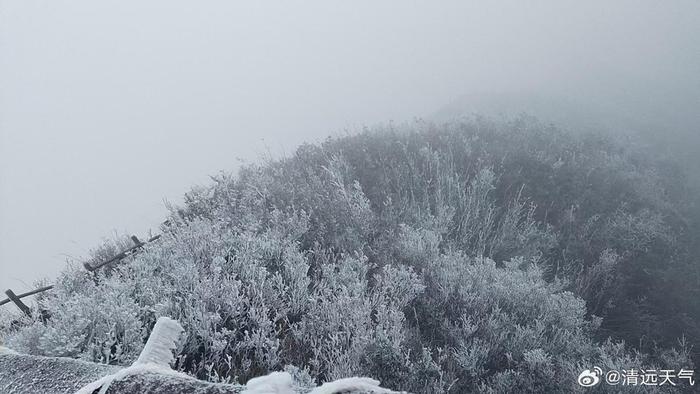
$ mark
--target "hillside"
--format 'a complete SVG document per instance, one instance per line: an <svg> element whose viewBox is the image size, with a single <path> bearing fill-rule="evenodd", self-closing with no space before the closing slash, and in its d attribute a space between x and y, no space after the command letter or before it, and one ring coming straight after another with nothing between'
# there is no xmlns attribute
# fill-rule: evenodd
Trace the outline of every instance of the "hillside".
<svg viewBox="0 0 700 394"><path fill-rule="evenodd" d="M174 368L210 382L239 382L293 365L316 384L355 375L379 379L384 387L419 393L506 392L573 392L580 372L595 365L605 370L634 368L689 369L700 360L700 269L695 259L698 209L680 167L630 142L595 134L570 135L523 117L509 122L471 121L444 124L418 123L400 127L379 127L354 135L302 146L290 157L247 166L235 173L217 175L209 186L192 189L182 206L173 207L160 240L106 270L87 273L79 266L67 269L34 307L48 312L51 318L20 321L0 333L9 348L33 355L71 357L99 363L127 365L137 357L157 317L168 316L179 321L188 334ZM97 247L92 258L98 260L123 240Z"/></svg>

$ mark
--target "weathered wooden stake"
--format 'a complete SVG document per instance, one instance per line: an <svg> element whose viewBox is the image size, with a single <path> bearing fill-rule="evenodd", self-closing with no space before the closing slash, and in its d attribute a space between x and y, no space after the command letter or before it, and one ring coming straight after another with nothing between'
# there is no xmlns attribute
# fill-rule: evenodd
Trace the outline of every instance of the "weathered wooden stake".
<svg viewBox="0 0 700 394"><path fill-rule="evenodd" d="M51 285L50 285L43 287L30 291L20 294L16 295L16 297L20 299L29 296L49 290L53 288L55 286ZM12 300L8 298L7 299L0 301L0 306L10 302Z"/></svg>
<svg viewBox="0 0 700 394"><path fill-rule="evenodd" d="M29 307L21 301L19 297L12 291L12 290L8 289L4 292L8 297L8 299L15 303L18 308L28 316L31 317L31 311Z"/></svg>

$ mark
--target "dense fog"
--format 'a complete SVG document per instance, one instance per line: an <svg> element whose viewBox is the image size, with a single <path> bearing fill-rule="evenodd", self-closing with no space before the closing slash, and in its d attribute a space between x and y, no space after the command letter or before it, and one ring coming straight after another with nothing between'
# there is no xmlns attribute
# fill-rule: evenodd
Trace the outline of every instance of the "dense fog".
<svg viewBox="0 0 700 394"><path fill-rule="evenodd" d="M0 305L0 392L25 393L157 392L334 393L346 392L481 393L533 392L568 393L599 385L643 386L640 392L661 392L666 387L694 393L694 370L700 363L700 48L700 3L696 1L380 1L148 1L0 1L0 289L20 293L39 287L38 294L20 301L9 291Z"/></svg>
<svg viewBox="0 0 700 394"><path fill-rule="evenodd" d="M498 118L527 113L568 130L608 130L618 133L642 133L652 148L677 157L691 170L698 169L700 76L700 2L618 1L614 2L546 1L526 5L522 2L287 1L259 3L160 1L147 2L37 1L2 1L0 12L0 289L29 290L34 280L55 275L67 260L81 261L101 238L123 233L144 234L156 228L165 215L164 199L178 203L192 185L206 183L221 170L234 170L244 161L288 155L301 143L354 132L367 125L408 122L415 118L442 120L477 114Z"/></svg>

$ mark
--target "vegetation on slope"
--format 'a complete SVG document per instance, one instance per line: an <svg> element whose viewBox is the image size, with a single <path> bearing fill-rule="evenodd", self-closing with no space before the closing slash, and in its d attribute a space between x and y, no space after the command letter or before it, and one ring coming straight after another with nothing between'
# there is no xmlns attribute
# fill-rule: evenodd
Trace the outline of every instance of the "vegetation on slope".
<svg viewBox="0 0 700 394"><path fill-rule="evenodd" d="M300 147L292 157L240 169L237 175L218 175L212 185L189 192L182 207L174 208L161 240L108 271L90 275L77 268L64 271L54 291L41 299L38 306L51 312L51 319L33 321L3 333L10 347L33 354L68 356L106 363L129 363L134 359L158 316L166 315L179 320L189 334L176 367L203 379L240 382L293 364L297 373L319 382L357 375L379 378L385 387L416 392L572 392L579 372L595 365L606 369L643 368L692 368L687 345L699 342L699 267L694 263L695 213L681 170L632 145L596 135L572 136L525 118L508 123L480 121L436 125L420 123L400 129L386 128Z"/></svg>

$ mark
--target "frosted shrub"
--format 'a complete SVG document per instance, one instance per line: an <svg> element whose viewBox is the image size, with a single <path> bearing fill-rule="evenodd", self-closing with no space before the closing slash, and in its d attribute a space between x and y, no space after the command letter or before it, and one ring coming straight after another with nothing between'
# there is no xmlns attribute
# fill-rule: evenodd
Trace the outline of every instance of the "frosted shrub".
<svg viewBox="0 0 700 394"><path fill-rule="evenodd" d="M217 174L211 186L192 189L182 207L173 207L160 239L134 256L94 274L71 267L60 276L54 290L39 298L39 307L50 312L50 320L20 318L18 323L0 327L3 342L18 351L43 355L74 357L102 363L129 364L134 360L160 315L176 319L188 333L174 367L201 379L243 383L254 377L284 369L292 372L309 387L330 380L358 375L379 378L385 387L419 393L574 391L578 373L595 365L608 369L678 366L691 369L691 352L671 349L686 331L690 343L700 337L693 321L698 269L689 251L678 246L688 242L674 210L679 208L662 192L664 180L616 146L596 139L576 139L522 120L507 124L461 123L437 127L422 123L407 131L385 130L300 147L290 158L242 168L237 175ZM96 248L89 261L104 261L129 241L121 238ZM657 356L634 352L617 340L626 338Z"/></svg>
<svg viewBox="0 0 700 394"><path fill-rule="evenodd" d="M426 344L425 338L432 338L433 347L448 349L448 357L440 364L449 381L454 382L452 389L456 392L484 391L503 392L519 392L534 387L547 387L550 392L569 392L576 389L577 365L583 362L620 366L627 354L609 356L590 339L597 325L586 319L585 302L555 284L545 282L539 269L534 265L515 259L507 262L500 269L493 260L482 258L470 259L457 255L444 255L435 260L424 270L427 297L419 299L420 310L433 311L432 315L425 312L416 323L423 334L422 344ZM644 360L635 360L641 365Z"/></svg>
<svg viewBox="0 0 700 394"><path fill-rule="evenodd" d="M84 277L81 286L72 288L69 294L64 293L60 286L64 284L69 285L74 282L65 278L57 286L57 293L43 301L43 308L51 311L52 317L48 322L34 321L28 328L9 338L9 345L30 353L52 356L73 357L99 362L121 364L131 362L140 352L145 332L138 315L139 309L131 296L131 283L112 278L104 278L100 286Z"/></svg>

